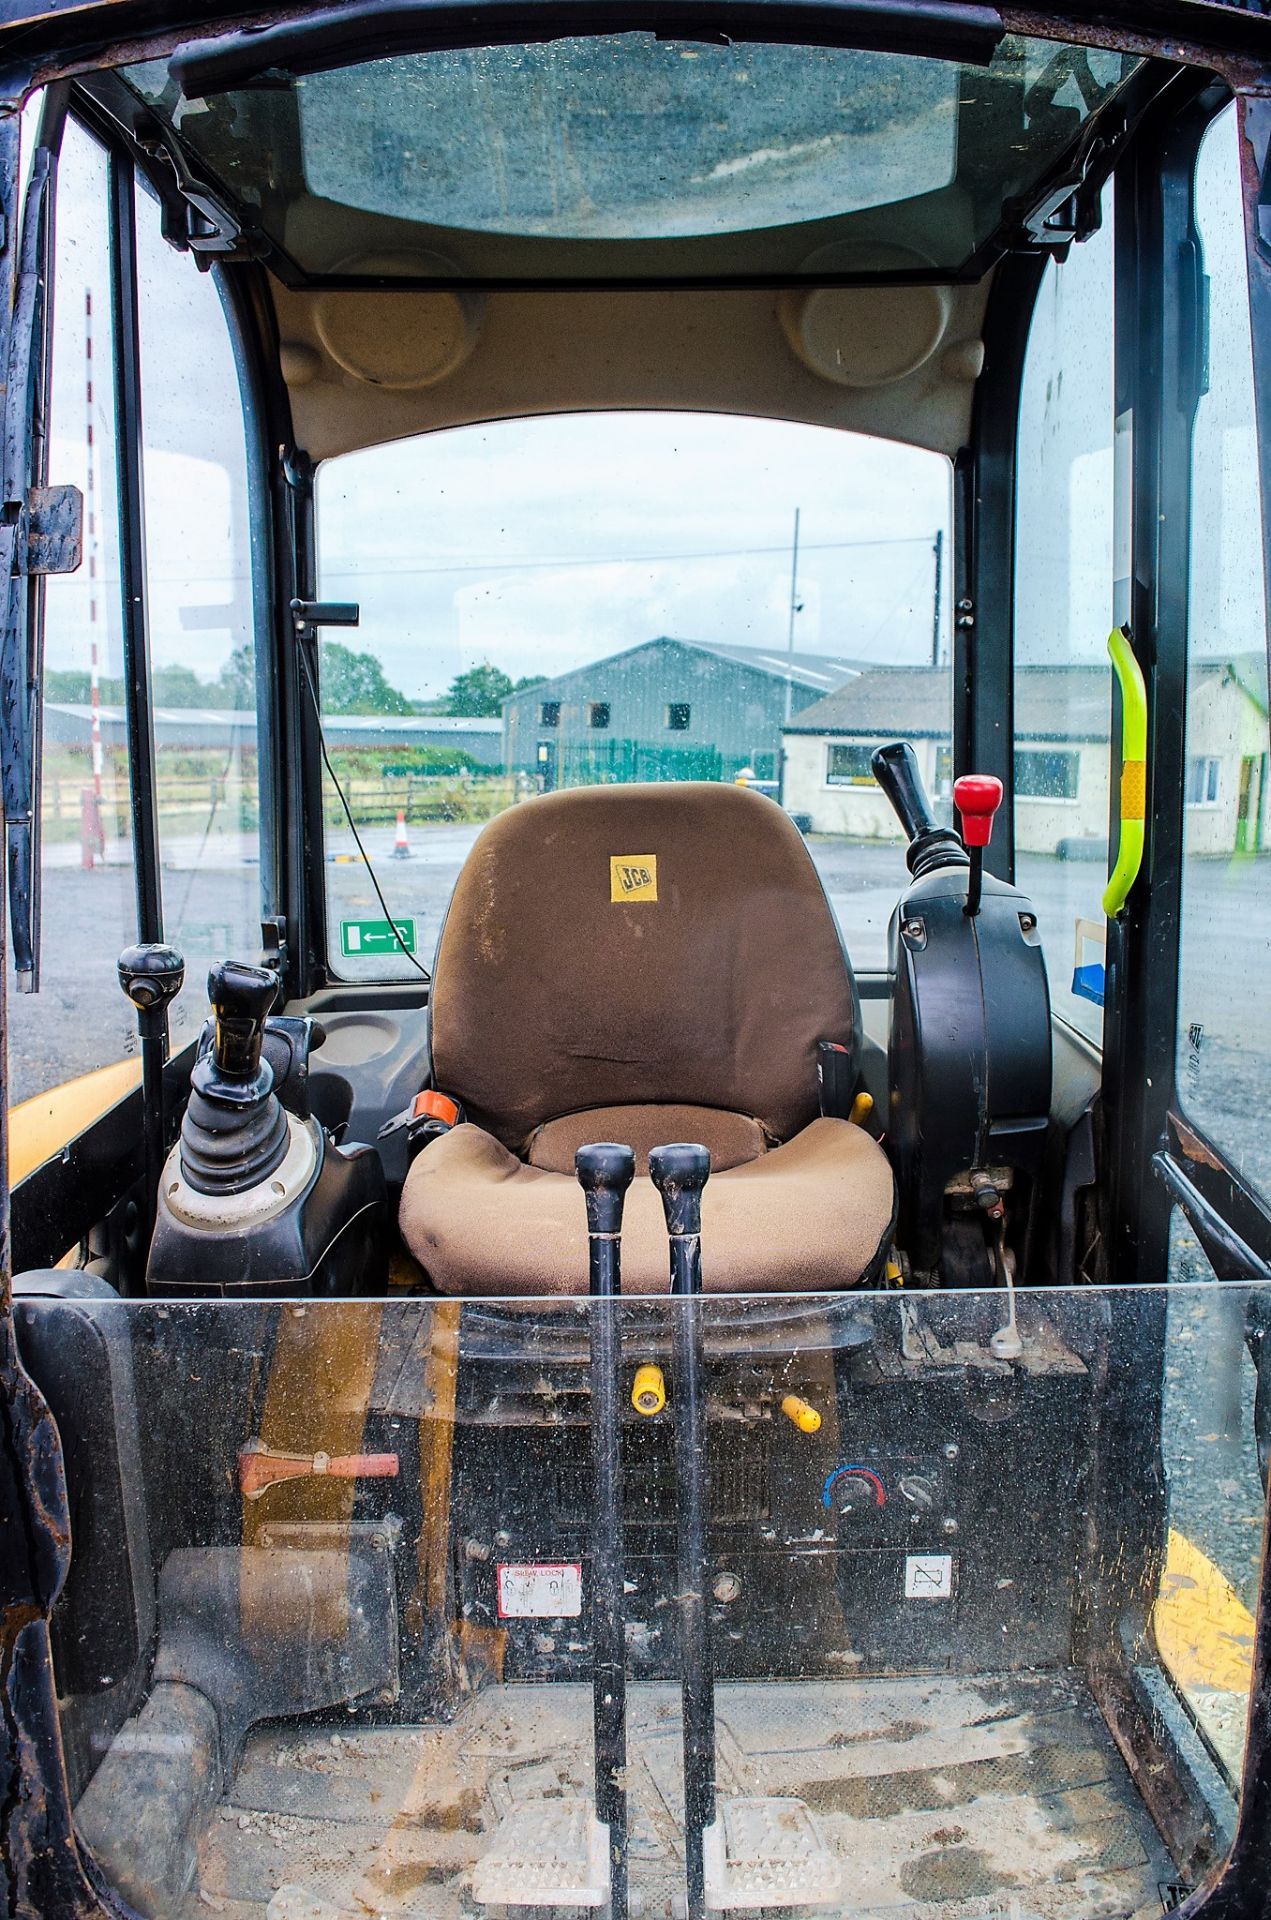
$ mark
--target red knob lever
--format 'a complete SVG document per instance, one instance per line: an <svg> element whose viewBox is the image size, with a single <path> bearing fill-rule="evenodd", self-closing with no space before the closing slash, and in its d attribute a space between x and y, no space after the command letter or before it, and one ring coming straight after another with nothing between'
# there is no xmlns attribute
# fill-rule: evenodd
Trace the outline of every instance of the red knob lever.
<svg viewBox="0 0 1271 1920"><path fill-rule="evenodd" d="M1003 789L1001 781L993 775L964 775L955 781L953 789L954 804L962 817L962 838L967 847L987 847L991 840L994 816L1002 801Z"/></svg>

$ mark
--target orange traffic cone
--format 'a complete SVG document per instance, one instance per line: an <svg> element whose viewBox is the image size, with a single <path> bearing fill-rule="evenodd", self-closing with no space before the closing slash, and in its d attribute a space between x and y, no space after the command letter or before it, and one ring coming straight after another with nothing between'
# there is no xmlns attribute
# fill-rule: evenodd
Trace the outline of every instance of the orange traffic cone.
<svg viewBox="0 0 1271 1920"><path fill-rule="evenodd" d="M393 855L394 859L408 859L412 857L406 826L406 815L404 810L399 810L397 814L396 831Z"/></svg>

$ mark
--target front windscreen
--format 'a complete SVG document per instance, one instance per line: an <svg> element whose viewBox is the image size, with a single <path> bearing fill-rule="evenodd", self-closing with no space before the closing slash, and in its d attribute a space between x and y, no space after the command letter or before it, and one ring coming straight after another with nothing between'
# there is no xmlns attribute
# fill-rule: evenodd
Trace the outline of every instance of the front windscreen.
<svg viewBox="0 0 1271 1920"><path fill-rule="evenodd" d="M196 164L303 274L428 278L709 276L760 273L947 272L965 267L1003 222L1009 204L1024 205L1136 63L1123 55L1007 36L984 68L914 56L828 47L709 44L630 33L399 56L316 74L269 73L231 93L186 101L161 62L125 70L130 83L167 119Z"/></svg>
<svg viewBox="0 0 1271 1920"><path fill-rule="evenodd" d="M707 1909L957 1920L1152 1915L1183 1898L1226 1853L1239 1800L1264 1504L1254 1429L1269 1291L1200 1281L1160 1288L1022 1291L1007 1354L1003 1292L590 1301L30 1302L18 1306L23 1355L54 1402L67 1455L74 1526L72 1572L54 1619L54 1662L79 1832L136 1911L170 1920L343 1920L363 1914L434 1920L524 1912L573 1920L629 1889L629 1915L683 1913L700 1837Z"/></svg>

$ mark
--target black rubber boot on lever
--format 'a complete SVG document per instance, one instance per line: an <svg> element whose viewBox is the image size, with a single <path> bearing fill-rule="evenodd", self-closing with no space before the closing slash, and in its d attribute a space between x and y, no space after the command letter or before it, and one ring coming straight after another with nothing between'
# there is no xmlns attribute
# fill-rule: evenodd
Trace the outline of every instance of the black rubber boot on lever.
<svg viewBox="0 0 1271 1920"><path fill-rule="evenodd" d="M619 1418L621 1354L618 1300L620 1293L620 1236L624 1199L635 1173L635 1157L630 1147L612 1142L581 1146L575 1157L576 1174L585 1194L589 1236L591 1429L593 1486L592 1581L593 1721L596 1814L608 1830L610 1881L609 1920L626 1920L628 1901L625 1685L626 1667L624 1599L623 1500Z"/></svg>
<svg viewBox="0 0 1271 1920"><path fill-rule="evenodd" d="M678 1594L684 1766L687 1920L703 1920L705 1905L703 1833L715 1820L715 1728L713 1678L706 1605L707 1547L706 1490L709 1484L701 1342L701 1195L710 1173L710 1153L701 1145L677 1144L655 1148L650 1155L650 1176L662 1197L670 1242L670 1292L678 1298L672 1310L673 1393L678 1514Z"/></svg>
<svg viewBox="0 0 1271 1920"><path fill-rule="evenodd" d="M184 959L173 947L158 943L145 943L128 947L118 958L117 969L121 987L137 1011L142 1065L145 1190L142 1248L148 1249L154 1222L157 1193L167 1149L163 1103L163 1071L167 1057L167 1009L180 991L184 981Z"/></svg>

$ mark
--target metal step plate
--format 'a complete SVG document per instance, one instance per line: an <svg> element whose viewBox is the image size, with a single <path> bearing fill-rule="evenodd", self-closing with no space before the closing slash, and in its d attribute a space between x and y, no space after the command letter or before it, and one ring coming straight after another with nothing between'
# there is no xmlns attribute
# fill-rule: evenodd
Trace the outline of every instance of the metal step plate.
<svg viewBox="0 0 1271 1920"><path fill-rule="evenodd" d="M842 1881L837 1861L825 1843L810 1811L802 1800L766 1797L720 1800L715 1821L703 1834L706 1905L712 1911L749 1909L818 1907L837 1900Z"/></svg>
<svg viewBox="0 0 1271 1920"><path fill-rule="evenodd" d="M592 1801L581 1797L563 1797L528 1801L516 1807L501 1820L488 1847L474 1865L472 1887L474 1900L486 1906L543 1906L602 1907L608 1900L610 1887L608 1829L597 1820Z"/></svg>

